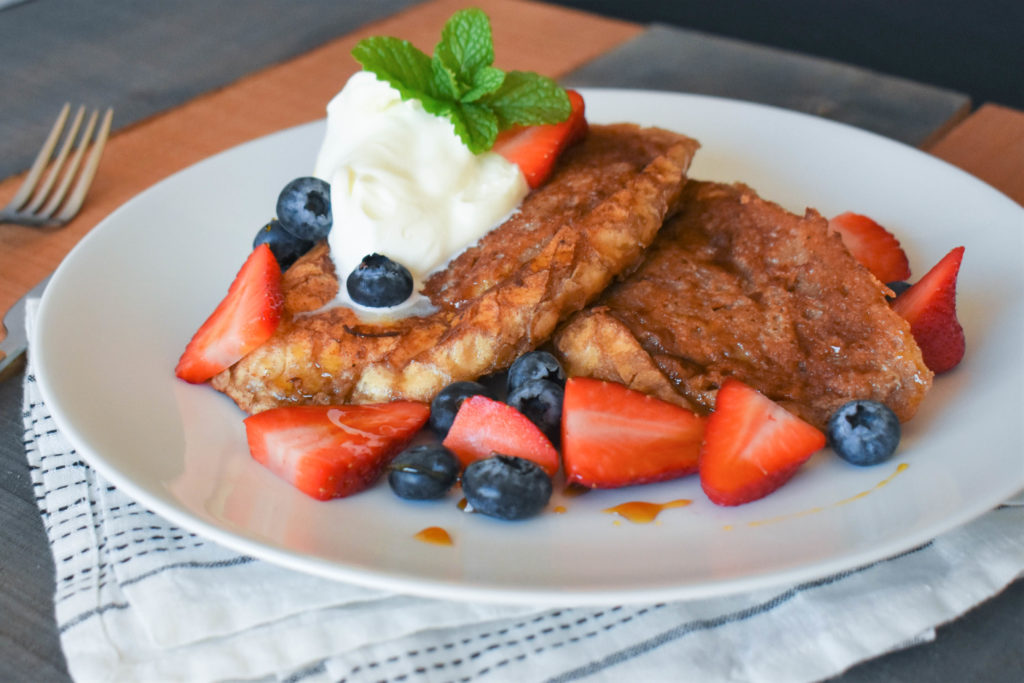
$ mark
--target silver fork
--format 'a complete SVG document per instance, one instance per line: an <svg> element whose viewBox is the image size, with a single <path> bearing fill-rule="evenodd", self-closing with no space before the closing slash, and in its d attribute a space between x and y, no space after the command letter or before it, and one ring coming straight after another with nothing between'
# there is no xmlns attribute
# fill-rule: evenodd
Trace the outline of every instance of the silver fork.
<svg viewBox="0 0 1024 683"><path fill-rule="evenodd" d="M82 167L82 160L93 136L99 116L99 110L93 110L83 132L78 136L85 113L85 106L80 106L65 133L59 150L50 164L51 157L69 116L70 104L65 104L22 184L7 206L0 210L0 223L14 223L36 227L64 225L77 214L93 179L109 133L112 119L112 109L107 109L96 133L90 152ZM43 181L39 182L48 165L48 170ZM72 189L71 185L77 173L78 179Z"/></svg>

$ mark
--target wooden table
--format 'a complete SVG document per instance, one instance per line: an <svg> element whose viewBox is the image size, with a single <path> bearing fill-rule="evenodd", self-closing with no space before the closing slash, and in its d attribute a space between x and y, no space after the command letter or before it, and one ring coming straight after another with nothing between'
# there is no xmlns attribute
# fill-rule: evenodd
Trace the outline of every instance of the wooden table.
<svg viewBox="0 0 1024 683"><path fill-rule="evenodd" d="M290 61L247 76L225 88L213 91L116 133L110 141L93 188L81 214L62 230L42 230L5 225L0 228L0 311L4 311L58 265L74 245L116 207L163 178L210 155L261 135L322 117L324 105L356 65L348 56L357 39L374 34L400 35L429 52L445 19L465 4L459 0L432 0L332 41ZM48 548L35 507L20 442L20 382L9 378L0 388L0 513L4 521L0 539L4 548L0 574L0 679L63 680L66 676L52 615L52 571ZM492 18L499 67L537 70L560 77L642 35L645 26L561 8L517 0L484 0L477 2ZM965 118L959 117L924 149L958 166L1024 204L1024 113L985 103ZM945 666L937 649L926 655L902 653L865 665L868 674L848 673L848 680L890 672L908 657L931 657L934 666ZM961 620L960 651L970 659L972 633L985 628L986 620L970 615ZM0 206L12 196L21 180L19 176L0 181ZM1021 611L1020 582L998 600L1012 601L1004 610ZM274 106L252 107L254 102L275 102ZM992 619L1013 619L999 611ZM991 671L980 666L969 671ZM1013 626L1020 633L1019 619Z"/></svg>

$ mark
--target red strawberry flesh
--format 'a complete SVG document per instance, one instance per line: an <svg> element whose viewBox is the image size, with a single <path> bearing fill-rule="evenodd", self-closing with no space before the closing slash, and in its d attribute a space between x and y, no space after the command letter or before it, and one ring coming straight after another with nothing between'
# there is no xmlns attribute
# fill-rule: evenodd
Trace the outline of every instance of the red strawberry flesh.
<svg viewBox="0 0 1024 683"><path fill-rule="evenodd" d="M788 481L806 460L825 446L825 435L819 430L800 419L750 387L734 379L725 380L717 394L715 409L709 419L700 456L699 471L702 488L714 503L729 506L743 504L766 496Z"/></svg>
<svg viewBox="0 0 1024 683"><path fill-rule="evenodd" d="M568 379L563 405L562 448L567 481L592 488L610 488L668 480L695 473L706 420L689 410L627 388L620 384L579 377Z"/></svg>
<svg viewBox="0 0 1024 683"><path fill-rule="evenodd" d="M533 461L550 476L554 476L559 467L559 456L549 439L524 415L510 406L483 396L470 396L462 403L443 444L458 457L463 468L474 461L488 457L495 453L519 457Z"/></svg>
<svg viewBox="0 0 1024 683"><path fill-rule="evenodd" d="M271 409L244 419L251 456L277 475L312 497L322 501L347 496L360 492L375 483L391 459L402 450L425 424L429 416L429 405L409 401L398 401L385 404L341 406L294 406Z"/></svg>
<svg viewBox="0 0 1024 683"><path fill-rule="evenodd" d="M519 166L531 189L539 187L549 176L558 158L567 147L585 136L587 128L583 98L575 91L569 90L568 94L572 111L566 121L554 124L516 127L500 133L492 150Z"/></svg>
<svg viewBox="0 0 1024 683"><path fill-rule="evenodd" d="M202 383L235 363L247 354L267 341L277 328L283 305L280 267L267 244L262 244L252 251L233 281L225 297L194 335L186 347L174 371L179 378L192 383Z"/></svg>
<svg viewBox="0 0 1024 683"><path fill-rule="evenodd" d="M950 251L920 280L897 297L892 303L892 309L910 324L912 335L920 348L925 364L935 373L945 372L955 367L963 358L966 346L964 332L956 314L956 290L958 274L965 250L962 246Z"/></svg>
<svg viewBox="0 0 1024 683"><path fill-rule="evenodd" d="M910 277L909 261L899 242L895 236L868 216L847 212L836 216L829 221L829 228L840 235L844 244L857 261L871 272L879 280L884 283L903 281Z"/></svg>

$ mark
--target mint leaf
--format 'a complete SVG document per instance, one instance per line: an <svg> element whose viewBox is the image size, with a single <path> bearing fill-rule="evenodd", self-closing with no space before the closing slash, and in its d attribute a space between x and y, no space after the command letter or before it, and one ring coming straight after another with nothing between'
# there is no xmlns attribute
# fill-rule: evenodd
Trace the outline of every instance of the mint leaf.
<svg viewBox="0 0 1024 683"><path fill-rule="evenodd" d="M477 71L474 76L471 88L461 96L461 101L466 102L473 102L488 94L492 93L500 89L504 82L506 75L502 70L489 66Z"/></svg>
<svg viewBox="0 0 1024 683"><path fill-rule="evenodd" d="M516 125L532 125L556 123L566 120L571 112L571 106L566 92L551 79L531 72L513 71L507 73L500 89L483 99L492 108L498 117L502 129Z"/></svg>
<svg viewBox="0 0 1024 683"><path fill-rule="evenodd" d="M433 77L431 58L407 41L389 37L372 37L359 42L352 51L353 55L366 71L371 71L397 88L394 82L405 88L426 91L430 89Z"/></svg>
<svg viewBox="0 0 1024 683"><path fill-rule="evenodd" d="M429 104L437 108L438 100L445 100L445 95L436 86L431 58L407 41L389 37L373 37L360 41L353 50L352 54L365 70L372 72L381 80L385 81L399 92L404 99L420 99L426 108L429 100L435 100Z"/></svg>
<svg viewBox="0 0 1024 683"><path fill-rule="evenodd" d="M436 45L434 54L444 65L454 73L457 80L465 84L472 83L476 72L482 68L490 66L494 62L493 41L489 21L485 13L478 9L467 9L456 12L446 23L442 31L441 41Z"/></svg>
<svg viewBox="0 0 1024 683"><path fill-rule="evenodd" d="M443 64L442 61L435 57L431 62L432 72L432 80L439 94L443 95L447 100L456 101L460 99L462 92L465 88L458 80L455 73Z"/></svg>
<svg viewBox="0 0 1024 683"><path fill-rule="evenodd" d="M553 80L530 72L514 71L507 73L492 66L494 55L491 28L486 14L477 8L457 11L445 25L433 56L428 56L407 41L389 37L374 37L362 40L354 48L352 54L365 70L373 73L398 91L403 100L418 99L428 113L450 119L458 137L475 154L492 148L499 131L513 126L555 123L566 120L571 111L568 95Z"/></svg>
<svg viewBox="0 0 1024 683"><path fill-rule="evenodd" d="M425 111L436 116L452 119L453 108L456 103L443 98L416 98L419 99Z"/></svg>
<svg viewBox="0 0 1024 683"><path fill-rule="evenodd" d="M455 126L456 133L473 153L477 154L489 150L493 145L499 131L498 118L490 108L476 103L459 103L454 106L450 116Z"/></svg>

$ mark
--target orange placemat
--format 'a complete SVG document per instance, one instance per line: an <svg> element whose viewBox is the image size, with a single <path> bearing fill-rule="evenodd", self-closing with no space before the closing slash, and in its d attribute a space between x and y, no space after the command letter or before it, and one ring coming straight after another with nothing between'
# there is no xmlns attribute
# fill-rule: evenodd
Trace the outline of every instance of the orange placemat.
<svg viewBox="0 0 1024 683"><path fill-rule="evenodd" d="M183 105L122 130L111 138L85 206L73 222L60 230L40 230L10 225L0 226L0 312L5 312L15 301L52 270L68 252L93 226L130 198L169 175L215 153L260 136L323 117L326 104L358 66L349 53L358 40L369 35L393 35L407 39L430 53L447 18L467 4L462 0L431 0L330 42L299 57L252 74L224 88L196 98ZM558 77L640 33L643 29L637 24L599 17L589 13L522 0L480 0L474 3L491 16L498 67L531 70ZM22 178L18 176L0 182L0 207L14 194Z"/></svg>
<svg viewBox="0 0 1024 683"><path fill-rule="evenodd" d="M1024 205L1024 112L997 105L990 104L982 107L966 120L928 148L929 152L969 172Z"/></svg>

